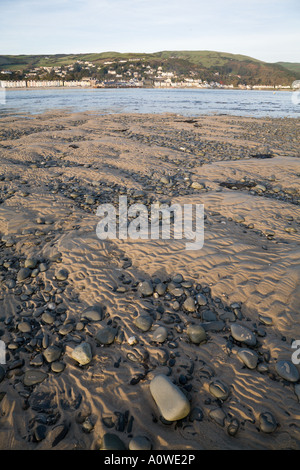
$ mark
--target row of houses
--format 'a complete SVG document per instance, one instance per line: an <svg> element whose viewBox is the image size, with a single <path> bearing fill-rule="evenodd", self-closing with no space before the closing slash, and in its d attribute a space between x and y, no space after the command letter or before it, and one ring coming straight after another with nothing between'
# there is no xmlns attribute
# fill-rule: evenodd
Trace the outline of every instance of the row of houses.
<svg viewBox="0 0 300 470"><path fill-rule="evenodd" d="M88 87L92 85L91 80L71 81L63 81L59 80L49 81L42 81L26 80L14 81L0 80L0 88L37 88L60 87Z"/></svg>

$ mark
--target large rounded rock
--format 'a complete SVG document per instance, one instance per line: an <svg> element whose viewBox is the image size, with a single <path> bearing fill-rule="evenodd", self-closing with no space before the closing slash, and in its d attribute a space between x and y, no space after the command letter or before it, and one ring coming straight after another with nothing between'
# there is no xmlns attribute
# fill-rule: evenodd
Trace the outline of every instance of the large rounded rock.
<svg viewBox="0 0 300 470"><path fill-rule="evenodd" d="M154 331L152 337L152 341L159 342L157 343L162 343L167 339L168 333L167 329L165 327L161 326Z"/></svg>
<svg viewBox="0 0 300 470"><path fill-rule="evenodd" d="M147 437L143 436L137 436L133 438L132 438L130 442L129 443L129 450L151 450L152 446L151 443Z"/></svg>
<svg viewBox="0 0 300 470"><path fill-rule="evenodd" d="M17 281L21 282L28 278L31 274L31 270L28 268L24 267L19 270L17 276Z"/></svg>
<svg viewBox="0 0 300 470"><path fill-rule="evenodd" d="M290 382L297 382L299 379L299 372L295 365L290 361L288 360L281 360L276 363L275 368L277 373L284 379Z"/></svg>
<svg viewBox="0 0 300 470"><path fill-rule="evenodd" d="M150 391L153 398L163 418L168 421L176 421L185 418L189 414L190 410L190 404L188 400L181 390L166 376L161 374L153 378L150 384Z"/></svg>
<svg viewBox="0 0 300 470"><path fill-rule="evenodd" d="M81 365L85 365L89 363L92 359L92 352L90 344L86 342L82 342L82 343L75 347L71 353L71 357L75 360Z"/></svg>
<svg viewBox="0 0 300 470"><path fill-rule="evenodd" d="M234 339L245 344L249 346L255 346L256 344L256 338L253 332L251 331L246 327L242 325L238 324L234 323L236 324L231 325L231 333Z"/></svg>

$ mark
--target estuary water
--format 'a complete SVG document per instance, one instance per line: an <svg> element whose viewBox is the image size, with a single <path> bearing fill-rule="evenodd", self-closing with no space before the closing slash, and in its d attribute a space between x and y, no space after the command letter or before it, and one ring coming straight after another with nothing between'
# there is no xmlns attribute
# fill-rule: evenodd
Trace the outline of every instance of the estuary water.
<svg viewBox="0 0 300 470"><path fill-rule="evenodd" d="M213 89L109 89L28 89L2 90L0 98L0 115L37 114L54 110L64 110L70 112L92 111L98 114L125 113L173 113L188 116L197 116L205 114L223 114L243 116L284 118L285 117L299 117L300 101L295 92L281 91L237 90Z"/></svg>

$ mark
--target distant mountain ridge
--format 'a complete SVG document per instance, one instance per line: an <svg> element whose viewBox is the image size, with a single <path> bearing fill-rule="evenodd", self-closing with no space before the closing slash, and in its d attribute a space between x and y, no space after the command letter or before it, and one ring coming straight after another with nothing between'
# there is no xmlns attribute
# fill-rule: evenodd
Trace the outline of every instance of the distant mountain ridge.
<svg viewBox="0 0 300 470"><path fill-rule="evenodd" d="M300 64L287 62L269 63L244 55L213 51L162 51L154 53L128 53L110 52L79 54L25 55L0 55L0 71L11 72L11 79L21 79L29 71L43 67L51 68L58 67L64 68L78 62L94 64L90 71L90 75L102 79L105 71L105 64L109 61L113 63L110 67L121 70L117 64L121 61L134 61L136 70L144 70L146 63L155 70L160 66L165 72L173 71L179 76L198 76L206 80L216 80L226 84L234 83L234 85L241 83L252 85L291 85L294 80L300 79ZM68 74L68 79L80 79L80 71L77 66L76 72ZM2 79L10 77L0 73ZM87 69L83 73L88 73ZM122 69L126 68L125 64Z"/></svg>

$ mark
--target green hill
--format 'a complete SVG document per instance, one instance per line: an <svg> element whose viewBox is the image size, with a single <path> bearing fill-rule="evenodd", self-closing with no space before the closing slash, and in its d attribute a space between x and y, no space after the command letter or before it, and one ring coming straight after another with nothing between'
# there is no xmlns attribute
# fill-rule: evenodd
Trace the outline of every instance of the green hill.
<svg viewBox="0 0 300 470"><path fill-rule="evenodd" d="M243 55L212 51L163 51L149 54L139 53L121 53L112 51L112 52L77 54L33 55L0 55L0 71L8 70L13 72L12 79L22 78L26 72L38 67L65 67L73 64L77 61L88 62L104 69L104 63L109 60L115 63L112 67L118 68L117 61L135 59L135 70L142 70L142 66L146 64L156 68L160 66L165 71L175 71L178 76L198 76L206 80L212 80L221 81L226 84L235 83L233 84L243 83L251 85L290 85L295 80L300 78L300 64L284 62L268 63ZM77 70L76 75L69 74L68 79L79 78L83 75Z"/></svg>

